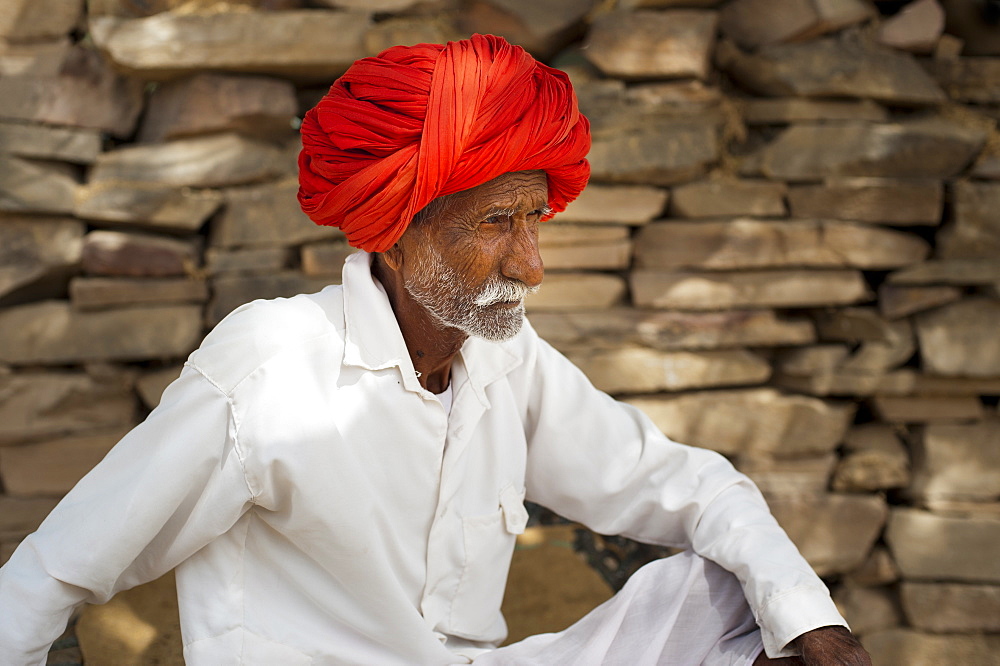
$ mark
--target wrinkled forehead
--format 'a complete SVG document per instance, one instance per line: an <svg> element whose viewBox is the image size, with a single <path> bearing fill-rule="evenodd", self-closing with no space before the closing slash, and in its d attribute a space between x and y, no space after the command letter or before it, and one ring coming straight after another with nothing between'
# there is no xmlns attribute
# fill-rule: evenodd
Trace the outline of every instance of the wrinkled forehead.
<svg viewBox="0 0 1000 666"><path fill-rule="evenodd" d="M505 212L509 214L524 213L547 206L548 195L548 180L544 170L509 172L472 188L436 198L418 215L418 219L424 219L430 216L444 212L454 215L493 215Z"/></svg>

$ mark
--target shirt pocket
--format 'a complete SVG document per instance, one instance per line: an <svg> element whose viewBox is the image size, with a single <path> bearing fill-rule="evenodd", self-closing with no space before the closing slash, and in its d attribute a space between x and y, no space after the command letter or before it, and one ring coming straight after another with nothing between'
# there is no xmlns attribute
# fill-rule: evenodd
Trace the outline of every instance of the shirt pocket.
<svg viewBox="0 0 1000 666"><path fill-rule="evenodd" d="M499 498L500 509L493 513L463 518L464 561L462 573L452 607L449 621L450 631L454 635L486 642L498 642L506 636L506 628L500 610L517 534L523 533L529 516L524 506L525 491L509 484L501 492Z"/></svg>

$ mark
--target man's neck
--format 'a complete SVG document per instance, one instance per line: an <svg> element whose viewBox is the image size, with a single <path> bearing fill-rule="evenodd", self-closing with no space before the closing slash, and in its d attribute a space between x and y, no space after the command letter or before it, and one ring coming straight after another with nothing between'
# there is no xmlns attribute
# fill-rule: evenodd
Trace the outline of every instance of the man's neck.
<svg viewBox="0 0 1000 666"><path fill-rule="evenodd" d="M371 266L372 274L382 285L387 295L420 383L426 389L436 394L446 390L450 382L451 364L454 357L460 350L469 335L458 329L444 326L431 315L423 306L416 302L405 288L398 273L383 265L380 255L376 254L373 258Z"/></svg>

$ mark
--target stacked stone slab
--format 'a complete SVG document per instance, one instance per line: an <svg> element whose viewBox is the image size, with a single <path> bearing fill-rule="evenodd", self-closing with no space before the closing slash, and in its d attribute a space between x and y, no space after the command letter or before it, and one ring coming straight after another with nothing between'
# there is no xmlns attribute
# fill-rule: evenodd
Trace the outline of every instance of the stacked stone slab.
<svg viewBox="0 0 1000 666"><path fill-rule="evenodd" d="M890 17L886 5L862 0L429 0L241 0L228 5L206 1L9 0L0 11L0 554L4 559L62 495L149 411L208 329L245 301L319 290L338 281L348 247L339 231L309 223L296 205L297 120L349 63L395 43L438 42L480 31L502 34L569 73L593 128L592 185L540 233L547 283L527 304L534 327L582 368L596 385L647 412L669 437L722 452L759 484L778 518L816 569L831 583L837 601L879 664L988 663L1000 646L1000 416L1000 131L1000 29L974 19L969 1L917 0Z"/></svg>

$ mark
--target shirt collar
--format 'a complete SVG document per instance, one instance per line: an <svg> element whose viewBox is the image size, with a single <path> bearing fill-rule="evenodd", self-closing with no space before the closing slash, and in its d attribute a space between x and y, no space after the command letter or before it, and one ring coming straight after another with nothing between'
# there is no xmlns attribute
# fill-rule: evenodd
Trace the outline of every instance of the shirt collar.
<svg viewBox="0 0 1000 666"><path fill-rule="evenodd" d="M411 391L422 392L401 332L384 289L371 274L372 254L359 250L347 258L344 265L342 282L344 299L345 335L344 364L374 370L399 367L404 387ZM514 352L513 340L497 343L471 337L465 343L460 353L470 383L483 405L489 407L484 388L521 364L520 355Z"/></svg>

